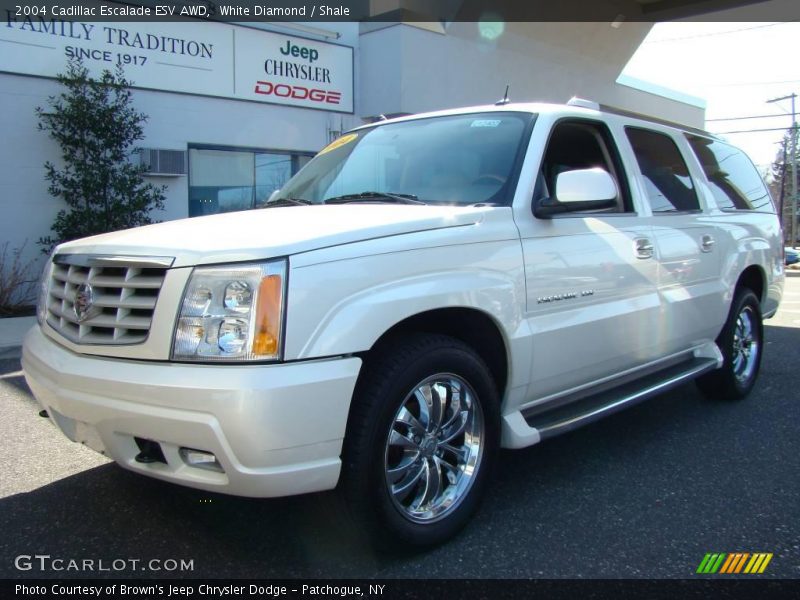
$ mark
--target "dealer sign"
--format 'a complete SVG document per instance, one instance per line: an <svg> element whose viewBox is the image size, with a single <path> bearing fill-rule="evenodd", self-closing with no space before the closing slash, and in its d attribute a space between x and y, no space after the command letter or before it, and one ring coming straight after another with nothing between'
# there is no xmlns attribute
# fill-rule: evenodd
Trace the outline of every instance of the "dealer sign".
<svg viewBox="0 0 800 600"><path fill-rule="evenodd" d="M237 89L237 97L249 93L249 99L347 113L353 113L353 48L328 43L237 27L235 31L236 77L237 86L250 86L245 89Z"/></svg>
<svg viewBox="0 0 800 600"><path fill-rule="evenodd" d="M0 21L0 71L49 77L65 71L68 59L80 58L94 76L122 64L126 76L138 88L247 100L349 113L353 113L353 48L230 24L191 21L175 22L82 22L44 16L16 15L12 10L5 10Z"/></svg>

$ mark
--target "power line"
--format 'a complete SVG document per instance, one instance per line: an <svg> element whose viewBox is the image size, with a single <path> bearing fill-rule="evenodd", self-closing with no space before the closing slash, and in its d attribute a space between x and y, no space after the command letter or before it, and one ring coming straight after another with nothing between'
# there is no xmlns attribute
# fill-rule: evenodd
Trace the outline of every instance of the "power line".
<svg viewBox="0 0 800 600"><path fill-rule="evenodd" d="M797 78L792 80L783 80L763 81L759 81L727 83L714 83L702 84L708 87L737 87L761 85L774 85L794 83L800 82ZM693 82L694 86L698 84L698 82Z"/></svg>
<svg viewBox="0 0 800 600"><path fill-rule="evenodd" d="M794 128L790 125L789 127L777 128L770 128L756 129L742 130L722 132L711 132L717 135L723 135L743 133L759 132L780 131L788 131Z"/></svg>
<svg viewBox="0 0 800 600"><path fill-rule="evenodd" d="M708 83L704 81L686 81L681 83L682 86L689 87L714 88L737 87L766 86L777 85L794 84L800 82L800 79L794 79L790 80L755 81L743 82Z"/></svg>
<svg viewBox="0 0 800 600"><path fill-rule="evenodd" d="M706 118L706 122L731 121L742 120L765 118L778 117L784 117L791 114L787 112L785 113L777 114L761 115L743 116L723 118L707 119Z"/></svg>

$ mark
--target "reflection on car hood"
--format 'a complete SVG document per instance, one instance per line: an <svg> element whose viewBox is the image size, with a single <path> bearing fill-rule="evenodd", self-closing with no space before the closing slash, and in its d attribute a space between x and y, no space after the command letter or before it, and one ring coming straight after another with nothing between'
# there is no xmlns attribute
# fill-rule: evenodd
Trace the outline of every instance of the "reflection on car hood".
<svg viewBox="0 0 800 600"><path fill-rule="evenodd" d="M97 254L169 256L176 258L174 266L254 260L291 254L368 239L434 229L477 224L488 209L484 207L474 207L359 204L347 205L285 207L237 212L173 221L90 237L61 245L58 251Z"/></svg>

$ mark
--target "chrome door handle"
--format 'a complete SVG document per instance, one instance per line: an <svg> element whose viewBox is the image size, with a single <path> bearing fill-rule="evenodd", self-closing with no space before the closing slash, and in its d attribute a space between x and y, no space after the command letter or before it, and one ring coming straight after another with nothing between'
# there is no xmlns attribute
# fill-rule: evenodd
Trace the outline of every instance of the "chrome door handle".
<svg viewBox="0 0 800 600"><path fill-rule="evenodd" d="M648 259L653 257L654 253L654 246L651 240L647 238L637 238L635 241L635 247L636 257L640 259Z"/></svg>
<svg viewBox="0 0 800 600"><path fill-rule="evenodd" d="M715 243L714 238L710 235L703 235L701 239L701 248L703 252L711 252Z"/></svg>

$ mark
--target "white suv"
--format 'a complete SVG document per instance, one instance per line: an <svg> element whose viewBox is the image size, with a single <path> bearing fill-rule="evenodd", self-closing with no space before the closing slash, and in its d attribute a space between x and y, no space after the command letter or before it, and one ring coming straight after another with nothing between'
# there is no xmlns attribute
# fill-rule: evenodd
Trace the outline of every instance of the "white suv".
<svg viewBox="0 0 800 600"><path fill-rule="evenodd" d="M745 397L756 381L763 347L762 318L775 314L783 289L782 231L767 189L746 155L707 133L578 101L565 105L525 104L467 108L385 121L356 129L326 147L259 210L176 221L69 242L57 248L43 276L38 324L25 338L23 364L30 387L53 422L71 439L90 446L137 473L205 490L255 497L284 496L341 487L348 504L378 532L389 530L393 543L428 544L443 541L466 523L485 489L499 447L521 448L574 428L694 378L708 396L730 399Z"/></svg>

